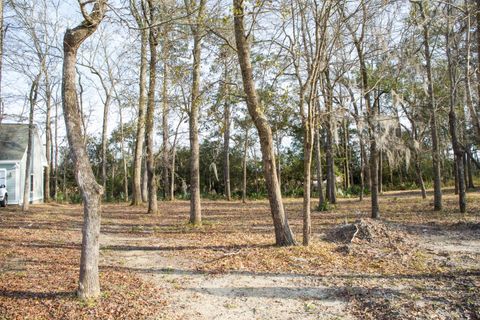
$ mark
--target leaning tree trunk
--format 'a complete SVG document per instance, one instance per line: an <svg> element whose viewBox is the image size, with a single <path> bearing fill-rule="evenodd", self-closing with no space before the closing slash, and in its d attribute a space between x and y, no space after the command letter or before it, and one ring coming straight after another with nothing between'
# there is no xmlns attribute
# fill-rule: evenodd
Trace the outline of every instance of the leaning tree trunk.
<svg viewBox="0 0 480 320"><path fill-rule="evenodd" d="M138 111L137 126L135 142L135 147L133 169L133 171L132 205L139 205L145 201L142 195L142 163L145 135L145 111L146 99L145 95L146 91L147 65L147 47L149 35L148 33L148 29L141 29L140 54L139 90ZM144 26L139 15L137 13L137 22L140 28Z"/></svg>
<svg viewBox="0 0 480 320"><path fill-rule="evenodd" d="M275 157L273 146L272 131L258 99L253 78L253 72L250 57L250 50L247 37L245 36L244 13L244 0L233 0L234 10L234 25L237 53L241 70L244 90L246 95L246 101L249 113L258 131L261 148L264 173L275 231L276 240L276 244L280 246L295 245L294 237L289 225L284 209L280 187L277 179Z"/></svg>
<svg viewBox="0 0 480 320"><path fill-rule="evenodd" d="M80 273L78 289L78 294L81 299L97 298L100 293L99 275L98 271L101 206L101 199L104 189L96 182L85 146L82 131L81 115L78 103L75 79L75 69L78 48L90 35L94 33L104 16L107 7L106 0L96 0L90 14L84 13L85 20L75 28L66 30L63 42L64 57L62 93L65 123L67 135L71 151L71 157L73 162L76 181L82 193L84 208L84 221L82 231L82 246L80 262Z"/></svg>

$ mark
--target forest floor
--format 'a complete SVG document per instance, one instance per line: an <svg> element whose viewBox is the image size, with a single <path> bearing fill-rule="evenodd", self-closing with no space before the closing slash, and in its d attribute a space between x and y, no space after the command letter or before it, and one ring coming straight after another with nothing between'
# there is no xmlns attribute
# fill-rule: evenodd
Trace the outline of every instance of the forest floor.
<svg viewBox="0 0 480 320"><path fill-rule="evenodd" d="M237 202L203 201L203 226L195 228L188 224L189 202L159 202L160 215L147 215L144 208L136 208L121 204L108 204L103 207L101 245L101 271L102 297L97 301L79 302L75 297L81 239L82 210L80 206L49 204L33 206L29 213L24 214L16 207L0 208L0 319L480 319L480 191L468 193L468 213L458 214L456 196L449 190L444 194L444 209L440 212L432 212L432 195L423 201L417 192L387 192L380 199L381 221L369 220L369 200L360 202L356 199L339 199L339 203L328 212L312 212L313 242L309 247L298 246L283 248L273 246L274 235L267 201ZM357 236L351 243L332 236L332 230L360 219L371 229L368 237ZM284 204L297 239L301 243L302 220L300 199L286 199Z"/></svg>

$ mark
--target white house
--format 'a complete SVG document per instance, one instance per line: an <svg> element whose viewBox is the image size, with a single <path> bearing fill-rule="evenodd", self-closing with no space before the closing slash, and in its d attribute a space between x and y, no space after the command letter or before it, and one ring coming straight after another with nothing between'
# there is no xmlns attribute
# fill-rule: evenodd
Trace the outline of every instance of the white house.
<svg viewBox="0 0 480 320"><path fill-rule="evenodd" d="M28 124L6 124L2 123L0 126L0 185L5 183L8 194L8 204L19 204L23 203L23 193L25 181L25 172L28 142ZM44 169L47 165L47 162L42 142L38 134L36 126L34 132L34 137L32 145L32 159L29 171L30 179L30 202L33 203L43 202L44 189Z"/></svg>

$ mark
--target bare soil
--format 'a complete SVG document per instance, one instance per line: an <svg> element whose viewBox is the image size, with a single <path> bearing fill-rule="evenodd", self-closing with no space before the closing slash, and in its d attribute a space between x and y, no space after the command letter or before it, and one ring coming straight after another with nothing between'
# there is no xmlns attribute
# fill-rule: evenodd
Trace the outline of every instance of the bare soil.
<svg viewBox="0 0 480 320"><path fill-rule="evenodd" d="M387 193L381 197L381 220L369 220L369 202L343 198L330 212L313 212L313 244L308 247L298 246L283 248L274 246L274 236L267 201L248 202L203 201L204 226L196 227L187 224L189 203L184 201L160 202L160 215L143 214L147 210L121 204L104 206L101 244L103 297L92 305L82 305L75 301L74 294L80 244L81 206L39 205L26 215L13 208L0 211L0 319L48 318L67 318L74 314L78 318L205 319L480 319L480 195L478 191L468 193L469 207L467 214L457 213L455 196L447 191L443 212L432 212L430 199L422 200L419 194L410 192ZM286 208L298 242L301 243L301 199L286 199ZM353 231L343 239L334 232L343 229Z"/></svg>

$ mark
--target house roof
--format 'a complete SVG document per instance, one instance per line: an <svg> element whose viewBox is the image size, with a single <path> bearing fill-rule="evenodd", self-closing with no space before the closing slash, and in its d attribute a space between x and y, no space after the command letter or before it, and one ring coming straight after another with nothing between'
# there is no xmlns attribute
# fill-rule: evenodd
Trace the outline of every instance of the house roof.
<svg viewBox="0 0 480 320"><path fill-rule="evenodd" d="M23 156L26 151L28 144L28 124L3 124L3 122L0 126L0 160L21 160Z"/></svg>

